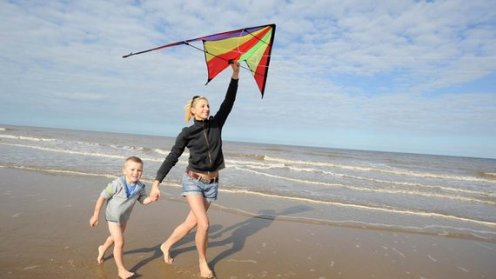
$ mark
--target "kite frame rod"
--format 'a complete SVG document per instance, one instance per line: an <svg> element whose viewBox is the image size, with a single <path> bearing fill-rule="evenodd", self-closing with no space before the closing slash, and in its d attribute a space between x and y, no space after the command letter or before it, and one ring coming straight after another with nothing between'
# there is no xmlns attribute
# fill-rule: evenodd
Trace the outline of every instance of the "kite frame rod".
<svg viewBox="0 0 496 279"><path fill-rule="evenodd" d="M190 45L189 42L200 40L207 37L211 36L213 35L205 35L207 36L203 36L188 40L176 42L153 48L137 52L132 52L126 55L123 55L122 58L128 58L128 57L153 51L168 47L173 46L184 44ZM263 42L263 43L270 44L253 35L252 32L248 31L249 30L262 27L271 26L275 29L275 24L265 24L267 25L262 25L253 27L243 28L235 30L228 31L220 33L214 34L215 35L225 34L235 32L245 31L251 35L252 36Z"/></svg>

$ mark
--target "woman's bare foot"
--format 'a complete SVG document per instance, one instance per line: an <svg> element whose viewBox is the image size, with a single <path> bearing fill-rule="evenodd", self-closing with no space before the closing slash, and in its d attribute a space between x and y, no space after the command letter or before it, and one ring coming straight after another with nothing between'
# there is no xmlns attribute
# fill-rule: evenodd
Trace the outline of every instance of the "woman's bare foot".
<svg viewBox="0 0 496 279"><path fill-rule="evenodd" d="M214 278L213 272L210 269L207 262L201 261L200 262L199 266L200 270L200 276L203 278Z"/></svg>
<svg viewBox="0 0 496 279"><path fill-rule="evenodd" d="M123 279L132 278L130 277L134 276L134 273L124 269L125 270L120 270L118 274L119 277Z"/></svg>
<svg viewBox="0 0 496 279"><path fill-rule="evenodd" d="M160 247L160 248L163 253L164 258L164 262L167 264L172 264L174 262L174 258L170 257L169 250L164 247L164 245L163 243Z"/></svg>
<svg viewBox="0 0 496 279"><path fill-rule="evenodd" d="M104 261L104 257L105 251L103 245L100 245L98 248L98 253L97 260L98 264L102 264Z"/></svg>

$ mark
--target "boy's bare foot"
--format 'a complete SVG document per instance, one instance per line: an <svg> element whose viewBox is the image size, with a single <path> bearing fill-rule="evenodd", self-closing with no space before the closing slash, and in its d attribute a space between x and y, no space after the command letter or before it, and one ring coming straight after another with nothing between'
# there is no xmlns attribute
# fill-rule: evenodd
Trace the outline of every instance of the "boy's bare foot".
<svg viewBox="0 0 496 279"><path fill-rule="evenodd" d="M213 272L210 269L207 263L208 262L200 262L199 266L200 268L200 276L203 278L214 278Z"/></svg>
<svg viewBox="0 0 496 279"><path fill-rule="evenodd" d="M167 264L172 264L174 262L174 258L170 257L169 250L170 249L165 249L164 245L163 243L160 247L160 248L163 253L164 258L164 262Z"/></svg>
<svg viewBox="0 0 496 279"><path fill-rule="evenodd" d="M119 271L119 274L118 274L120 278L125 279L130 278L135 275L134 274L134 273L127 270L123 270Z"/></svg>
<svg viewBox="0 0 496 279"><path fill-rule="evenodd" d="M104 260L103 258L104 258L105 251L103 245L100 245L98 248L98 253L97 260L98 264L102 264Z"/></svg>

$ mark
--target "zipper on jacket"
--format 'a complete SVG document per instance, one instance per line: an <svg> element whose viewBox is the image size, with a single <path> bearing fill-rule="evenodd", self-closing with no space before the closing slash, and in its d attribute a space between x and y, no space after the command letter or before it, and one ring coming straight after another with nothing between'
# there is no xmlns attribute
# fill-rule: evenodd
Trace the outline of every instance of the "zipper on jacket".
<svg viewBox="0 0 496 279"><path fill-rule="evenodd" d="M211 167L213 166L211 153L209 141L207 135L206 128L204 128L203 133L204 131L204 135L207 145L208 151L208 155L210 166Z"/></svg>

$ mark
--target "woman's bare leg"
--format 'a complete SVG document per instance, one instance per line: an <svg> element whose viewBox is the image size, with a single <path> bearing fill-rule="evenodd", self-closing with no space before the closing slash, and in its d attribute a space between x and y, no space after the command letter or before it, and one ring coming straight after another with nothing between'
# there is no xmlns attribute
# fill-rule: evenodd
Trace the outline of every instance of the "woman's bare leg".
<svg viewBox="0 0 496 279"><path fill-rule="evenodd" d="M201 277L212 278L213 274L208 265L206 257L206 253L208 245L208 234L209 222L208 218L207 213L208 206L206 206L207 202L202 196L196 195L190 195L186 197L190 207L191 211L196 219L197 224L197 228L195 237L195 241L199 257L199 263L200 273Z"/></svg>
<svg viewBox="0 0 496 279"><path fill-rule="evenodd" d="M196 218L191 209L184 222L177 226L167 240L160 247L163 253L164 257L164 262L168 264L173 264L173 259L170 255L170 251L171 247L186 236L192 230L196 227L197 223ZM209 209L210 203L205 201L204 206L206 211Z"/></svg>

